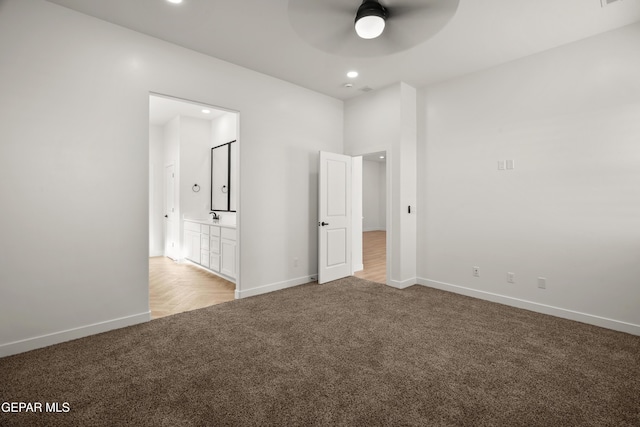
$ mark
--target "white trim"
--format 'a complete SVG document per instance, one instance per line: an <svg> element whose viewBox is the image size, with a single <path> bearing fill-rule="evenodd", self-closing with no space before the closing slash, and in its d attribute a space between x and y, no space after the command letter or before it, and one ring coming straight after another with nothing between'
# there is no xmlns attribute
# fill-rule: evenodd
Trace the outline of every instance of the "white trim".
<svg viewBox="0 0 640 427"><path fill-rule="evenodd" d="M417 284L416 278L412 278L401 281L398 281L390 279L388 280L387 285L398 289L405 289L416 284Z"/></svg>
<svg viewBox="0 0 640 427"><path fill-rule="evenodd" d="M640 336L640 325L625 322L562 308L497 294L446 283L422 278L418 278L416 282L420 285L481 299L503 304L536 312L576 321L605 328Z"/></svg>
<svg viewBox="0 0 640 427"><path fill-rule="evenodd" d="M357 265L354 268L354 273L357 272L364 270L364 266L362 263Z"/></svg>
<svg viewBox="0 0 640 427"><path fill-rule="evenodd" d="M235 294L235 298L237 299L260 295L263 294L296 286L312 282L317 275L311 275L285 281L259 286L254 288L238 290L236 288Z"/></svg>
<svg viewBox="0 0 640 427"><path fill-rule="evenodd" d="M35 337L0 345L0 357L4 357L60 343L84 337L149 321L151 318L151 311L138 314L101 322Z"/></svg>

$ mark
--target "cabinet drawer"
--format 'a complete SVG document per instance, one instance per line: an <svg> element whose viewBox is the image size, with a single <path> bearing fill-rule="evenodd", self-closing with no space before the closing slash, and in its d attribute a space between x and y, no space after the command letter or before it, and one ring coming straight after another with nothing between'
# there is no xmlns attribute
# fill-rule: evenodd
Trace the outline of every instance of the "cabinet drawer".
<svg viewBox="0 0 640 427"><path fill-rule="evenodd" d="M211 236L209 242L209 249L211 253L218 254L220 253L220 238L215 236Z"/></svg>
<svg viewBox="0 0 640 427"><path fill-rule="evenodd" d="M224 239L232 240L236 241L236 229L226 228L222 228L221 233L221 237Z"/></svg>
<svg viewBox="0 0 640 427"><path fill-rule="evenodd" d="M207 225L200 224L200 233L208 235L209 233L209 226Z"/></svg>
<svg viewBox="0 0 640 427"><path fill-rule="evenodd" d="M210 230L210 235L213 236L220 236L220 227L218 226L209 226Z"/></svg>
<svg viewBox="0 0 640 427"><path fill-rule="evenodd" d="M200 236L201 246L201 250L204 250L209 251L210 249L210 245L209 236L207 235L202 235Z"/></svg>
<svg viewBox="0 0 640 427"><path fill-rule="evenodd" d="M200 264L203 266L209 268L210 266L210 255L209 251L203 250L201 251Z"/></svg>
<svg viewBox="0 0 640 427"><path fill-rule="evenodd" d="M192 222L186 221L184 223L184 229L185 231L189 231L200 232L200 224Z"/></svg>
<svg viewBox="0 0 640 427"><path fill-rule="evenodd" d="M216 254L212 253L210 253L210 261L209 268L214 271L219 272L220 270L220 256Z"/></svg>

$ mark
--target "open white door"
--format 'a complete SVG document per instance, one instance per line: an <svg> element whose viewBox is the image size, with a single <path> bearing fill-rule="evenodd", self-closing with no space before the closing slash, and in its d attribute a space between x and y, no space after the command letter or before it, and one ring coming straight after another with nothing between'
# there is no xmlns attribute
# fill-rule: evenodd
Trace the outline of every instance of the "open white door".
<svg viewBox="0 0 640 427"><path fill-rule="evenodd" d="M351 171L352 159L348 156L320 151L319 184L319 213L318 217L319 241L319 248L318 283L324 283L352 275L351 250L351 229L352 225L351 210Z"/></svg>

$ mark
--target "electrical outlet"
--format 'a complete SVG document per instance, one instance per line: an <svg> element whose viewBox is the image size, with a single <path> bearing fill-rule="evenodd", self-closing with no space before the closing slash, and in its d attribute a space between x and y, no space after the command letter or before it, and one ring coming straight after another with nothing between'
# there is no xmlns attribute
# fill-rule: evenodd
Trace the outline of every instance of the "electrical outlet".
<svg viewBox="0 0 640 427"><path fill-rule="evenodd" d="M538 280L538 288L542 289L546 289L546 283L547 279L544 277L538 277L537 282Z"/></svg>
<svg viewBox="0 0 640 427"><path fill-rule="evenodd" d="M508 272L507 275L507 282L512 284L515 283L515 273L511 272Z"/></svg>
<svg viewBox="0 0 640 427"><path fill-rule="evenodd" d="M506 169L505 165L505 161L503 160L499 160L498 163L498 170L504 170Z"/></svg>
<svg viewBox="0 0 640 427"><path fill-rule="evenodd" d="M472 273L474 277L480 277L480 267L476 266L475 265L472 269Z"/></svg>

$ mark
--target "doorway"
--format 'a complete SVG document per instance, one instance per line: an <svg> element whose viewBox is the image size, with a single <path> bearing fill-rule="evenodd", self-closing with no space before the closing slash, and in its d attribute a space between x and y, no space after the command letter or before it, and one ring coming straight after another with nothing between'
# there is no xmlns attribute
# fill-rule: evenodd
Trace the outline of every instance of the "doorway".
<svg viewBox="0 0 640 427"><path fill-rule="evenodd" d="M217 107L162 95L149 94L149 303L152 319L200 308L235 299L239 285L239 246L236 241L239 230L237 218L239 209L221 211L212 205L212 148L223 143L239 140L239 113ZM199 221L198 226L198 257L187 259L185 236L185 220ZM220 271L199 259L208 261L212 258L233 261L234 271ZM229 157L229 165L235 169L232 183L236 200L238 193L238 156ZM220 254L219 232L223 229L230 231L223 235L234 244L224 246L224 253ZM212 222L212 209L216 210L217 222ZM214 241L218 243L215 250L209 244Z"/></svg>
<svg viewBox="0 0 640 427"><path fill-rule="evenodd" d="M388 210L387 183L387 155L385 151L362 155L362 249L363 269L356 272L354 276L381 283L387 283L387 214Z"/></svg>

